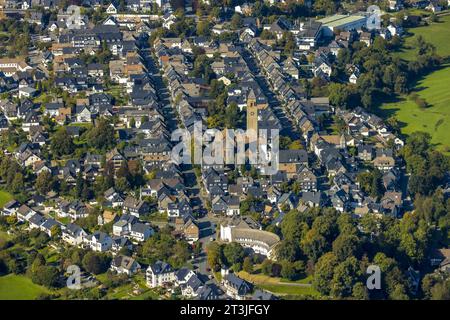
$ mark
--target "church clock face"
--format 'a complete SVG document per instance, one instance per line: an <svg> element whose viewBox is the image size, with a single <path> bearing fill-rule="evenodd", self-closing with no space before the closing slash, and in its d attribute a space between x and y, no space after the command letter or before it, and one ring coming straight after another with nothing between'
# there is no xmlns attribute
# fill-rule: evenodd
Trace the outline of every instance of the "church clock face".
<svg viewBox="0 0 450 320"><path fill-rule="evenodd" d="M250 115L252 116L256 113L253 112L251 112Z"/></svg>

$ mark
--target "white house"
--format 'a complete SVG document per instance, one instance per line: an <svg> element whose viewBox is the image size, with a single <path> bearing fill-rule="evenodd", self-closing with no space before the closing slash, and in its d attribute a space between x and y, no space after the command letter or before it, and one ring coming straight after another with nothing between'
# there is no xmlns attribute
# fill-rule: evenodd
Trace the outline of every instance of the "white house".
<svg viewBox="0 0 450 320"><path fill-rule="evenodd" d="M351 74L349 78L349 82L353 84L357 84L356 83L360 75L360 73L358 69L355 69L353 73Z"/></svg>
<svg viewBox="0 0 450 320"><path fill-rule="evenodd" d="M86 237L86 241L87 243L93 251L104 252L112 248L112 239L105 233L100 231L96 231L91 235Z"/></svg>
<svg viewBox="0 0 450 320"><path fill-rule="evenodd" d="M18 95L18 96L20 99L25 98L29 98L33 97L37 94L37 90L33 88L26 86L27 87L23 87L19 88Z"/></svg>
<svg viewBox="0 0 450 320"><path fill-rule="evenodd" d="M154 234L154 230L148 225L141 223L136 223L131 226L130 233L130 237L134 240L140 242L142 242L146 240L151 236Z"/></svg>
<svg viewBox="0 0 450 320"><path fill-rule="evenodd" d="M7 216L15 216L20 206L20 204L19 202L15 200L12 200L5 204L1 212L2 215Z"/></svg>
<svg viewBox="0 0 450 320"><path fill-rule="evenodd" d="M162 18L163 23L163 27L167 29L171 29L170 28L176 21L176 17L175 15L171 13L166 13Z"/></svg>
<svg viewBox="0 0 450 320"><path fill-rule="evenodd" d="M146 271L146 277L147 285L152 288L162 286L168 283L175 281L175 273L171 266L167 263L160 261L158 261L152 265L150 265Z"/></svg>
<svg viewBox="0 0 450 320"><path fill-rule="evenodd" d="M74 245L77 246L82 244L87 234L82 228L75 224L71 223L68 223L63 231L62 229L62 240L70 244L70 245Z"/></svg>
<svg viewBox="0 0 450 320"><path fill-rule="evenodd" d="M76 119L78 123L92 122L91 121L92 117L92 113L91 112L87 106L80 106L82 107L77 107L76 114Z"/></svg>
<svg viewBox="0 0 450 320"><path fill-rule="evenodd" d="M117 14L118 12L118 10L116 6L112 3L107 7L106 12L106 13L111 14Z"/></svg>

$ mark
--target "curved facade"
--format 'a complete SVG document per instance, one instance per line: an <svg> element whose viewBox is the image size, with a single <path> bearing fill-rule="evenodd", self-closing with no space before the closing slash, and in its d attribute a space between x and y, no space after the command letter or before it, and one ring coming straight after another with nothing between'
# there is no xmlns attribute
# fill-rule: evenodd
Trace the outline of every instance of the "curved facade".
<svg viewBox="0 0 450 320"><path fill-rule="evenodd" d="M246 228L241 228L234 226L229 225L225 226L221 225L220 230L220 240L228 242L236 242L245 247L250 248L256 253L264 255L268 257L273 260L275 260L275 255L274 248L280 239L276 234L266 231L256 229Z"/></svg>

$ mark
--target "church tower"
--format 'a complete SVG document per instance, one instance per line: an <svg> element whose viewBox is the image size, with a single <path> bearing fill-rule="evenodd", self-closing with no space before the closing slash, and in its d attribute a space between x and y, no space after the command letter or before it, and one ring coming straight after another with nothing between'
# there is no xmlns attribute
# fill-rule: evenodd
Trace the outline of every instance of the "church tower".
<svg viewBox="0 0 450 320"><path fill-rule="evenodd" d="M256 96L253 89L250 89L250 91L247 97L247 111L246 109L247 117L247 130L251 129L256 131L257 134L258 130L258 108L256 98Z"/></svg>
<svg viewBox="0 0 450 320"><path fill-rule="evenodd" d="M346 138L344 132L342 135L341 133L340 140L340 147L341 149L345 149L347 144L346 143Z"/></svg>

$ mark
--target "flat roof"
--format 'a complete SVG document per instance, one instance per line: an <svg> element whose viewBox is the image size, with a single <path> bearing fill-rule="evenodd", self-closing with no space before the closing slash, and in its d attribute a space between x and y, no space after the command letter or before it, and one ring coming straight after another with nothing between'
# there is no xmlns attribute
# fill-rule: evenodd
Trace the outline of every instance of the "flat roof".
<svg viewBox="0 0 450 320"><path fill-rule="evenodd" d="M317 21L321 22L324 25L328 27L334 27L345 24L355 22L361 20L365 20L366 18L365 16L359 15L335 15L327 17L326 17Z"/></svg>

